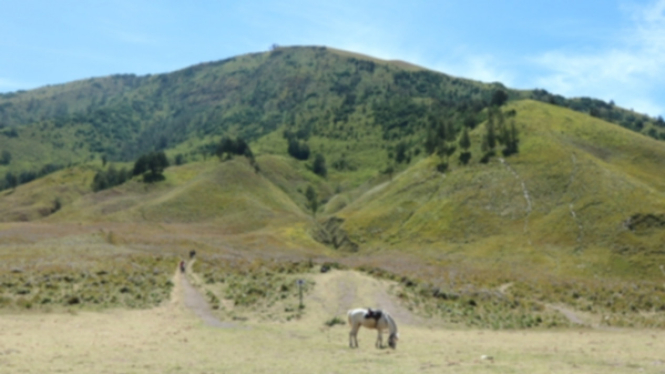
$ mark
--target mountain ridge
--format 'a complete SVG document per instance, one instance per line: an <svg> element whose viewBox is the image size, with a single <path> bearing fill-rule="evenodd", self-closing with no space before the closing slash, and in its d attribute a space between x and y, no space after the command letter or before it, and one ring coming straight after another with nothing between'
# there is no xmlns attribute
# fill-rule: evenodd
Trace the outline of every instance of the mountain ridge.
<svg viewBox="0 0 665 374"><path fill-rule="evenodd" d="M350 116L355 116L357 121L375 121L377 107L403 96L412 98L417 105L467 105L485 107L496 90L504 90L511 99L532 98L589 112L660 139L663 124L656 119L637 115L598 100L586 99L565 99L542 90L525 91L511 90L498 83L480 83L413 66L405 71L402 64L324 47L279 47L269 52L248 54L195 65L169 73L143 76L115 75L104 78L94 78L17 93L0 95L0 147L12 153L13 164L0 165L0 172L40 168L47 163L13 149L12 144L26 141L25 147L37 148L34 143L43 144L43 157L62 165L102 157L117 161L132 161L145 149L172 149L188 141L199 145L187 148L187 152L196 152L196 147L206 147L200 139L232 131L252 141L286 121L301 127L297 113L313 112L311 116L302 118L305 127L322 126L331 118L336 122L348 123ZM46 136L32 137L36 129Z"/></svg>

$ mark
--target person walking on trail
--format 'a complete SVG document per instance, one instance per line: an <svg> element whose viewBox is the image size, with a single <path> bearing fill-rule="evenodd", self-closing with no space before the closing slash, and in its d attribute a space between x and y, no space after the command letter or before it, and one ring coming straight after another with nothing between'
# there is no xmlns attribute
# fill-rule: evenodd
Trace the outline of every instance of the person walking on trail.
<svg viewBox="0 0 665 374"><path fill-rule="evenodd" d="M184 273L185 271L185 261L181 261L180 264L180 269L181 273Z"/></svg>

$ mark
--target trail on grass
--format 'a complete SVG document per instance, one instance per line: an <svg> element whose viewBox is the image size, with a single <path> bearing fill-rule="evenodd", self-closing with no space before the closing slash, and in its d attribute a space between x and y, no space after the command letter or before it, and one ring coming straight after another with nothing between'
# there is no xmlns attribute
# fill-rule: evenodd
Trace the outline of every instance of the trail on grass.
<svg viewBox="0 0 665 374"><path fill-rule="evenodd" d="M176 273L174 277L174 284L177 285L172 296L172 302L180 303L185 307L196 315L208 326L219 328L233 328L238 326L235 324L221 321L215 317L208 303L203 295L190 283L185 274L176 269ZM193 261L190 261L187 267L187 271L191 273Z"/></svg>
<svg viewBox="0 0 665 374"><path fill-rule="evenodd" d="M361 307L365 308L369 307L385 310L400 324L417 325L423 323L422 318L416 316L399 302L396 297L390 294L390 289L393 282L378 279L356 271L348 271L332 270L326 273L320 273L310 274L309 279L314 282L314 287L305 297L305 303L306 307L303 319L318 325L334 317L342 318L346 322L346 312L350 309ZM205 297L197 286L201 283L197 275L192 269L194 261L190 261L184 274L177 270L174 276L175 287L172 296L172 303L183 307L192 312L208 326L220 328L238 328L246 325L221 321L216 317Z"/></svg>

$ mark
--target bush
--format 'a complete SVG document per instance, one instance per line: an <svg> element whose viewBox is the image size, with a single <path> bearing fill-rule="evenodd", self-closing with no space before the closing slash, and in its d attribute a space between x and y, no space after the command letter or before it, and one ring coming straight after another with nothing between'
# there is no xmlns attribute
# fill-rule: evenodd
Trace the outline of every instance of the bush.
<svg viewBox="0 0 665 374"><path fill-rule="evenodd" d="M462 152L461 154L460 152L459 158L460 164L462 164L467 165L471 158L471 152Z"/></svg>
<svg viewBox="0 0 665 374"><path fill-rule="evenodd" d="M314 173L323 177L326 177L327 173L326 161L325 160L324 156L320 154L317 154L314 161L312 165L312 170Z"/></svg>
<svg viewBox="0 0 665 374"><path fill-rule="evenodd" d="M337 316L336 316L331 319L326 321L324 324L329 327L331 327L335 325L344 325L345 323L343 319Z"/></svg>
<svg viewBox="0 0 665 374"><path fill-rule="evenodd" d="M153 182L163 180L162 171L170 165L163 150L158 152L153 152L142 156L135 162L132 174L135 176L143 175L145 182Z"/></svg>
<svg viewBox="0 0 665 374"><path fill-rule="evenodd" d="M310 151L309 147L306 142L298 140L294 138L290 138L288 142L288 153L293 157L299 160L307 160L310 155Z"/></svg>

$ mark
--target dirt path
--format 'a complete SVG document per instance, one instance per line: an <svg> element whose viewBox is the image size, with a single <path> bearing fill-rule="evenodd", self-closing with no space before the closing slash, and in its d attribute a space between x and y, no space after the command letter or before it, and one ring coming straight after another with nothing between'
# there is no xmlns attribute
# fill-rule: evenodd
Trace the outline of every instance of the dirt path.
<svg viewBox="0 0 665 374"><path fill-rule="evenodd" d="M183 290L184 304L188 309L196 314L206 325L219 328L233 328L238 326L235 324L218 320L213 314L211 309L208 303L198 290L194 288L186 277L181 277L181 282Z"/></svg>
<svg viewBox="0 0 665 374"><path fill-rule="evenodd" d="M187 276L177 269L174 278L174 282L175 286L171 296L171 303L180 304L197 316L208 326L219 328L232 328L239 327L235 324L221 321L215 317L208 303L205 298L190 282ZM186 272L194 276L192 270L194 261L189 261Z"/></svg>
<svg viewBox="0 0 665 374"><path fill-rule="evenodd" d="M572 310L565 307L553 305L547 305L548 308L555 310L564 315L570 322L574 324L586 326L589 325L589 324L578 316L575 311Z"/></svg>
<svg viewBox="0 0 665 374"><path fill-rule="evenodd" d="M422 320L400 304L389 292L391 282L380 280L358 272L332 270L326 273L314 275L313 280L317 283L311 293L306 297L307 313L320 319L337 316L345 320L347 311L352 308L365 307L379 308L388 312L395 320L399 324L415 325L422 324Z"/></svg>

